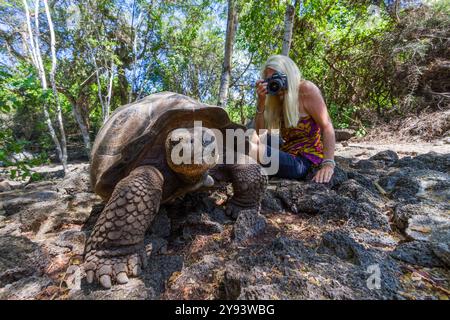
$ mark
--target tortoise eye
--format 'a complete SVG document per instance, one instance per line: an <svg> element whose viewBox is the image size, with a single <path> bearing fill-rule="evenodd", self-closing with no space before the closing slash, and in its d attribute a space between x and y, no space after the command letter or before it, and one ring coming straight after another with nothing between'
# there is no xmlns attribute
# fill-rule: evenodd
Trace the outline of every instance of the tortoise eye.
<svg viewBox="0 0 450 320"><path fill-rule="evenodd" d="M205 145L205 146L210 144L214 142L215 141L215 137L213 136L209 136L211 137L207 137L203 139L203 145Z"/></svg>

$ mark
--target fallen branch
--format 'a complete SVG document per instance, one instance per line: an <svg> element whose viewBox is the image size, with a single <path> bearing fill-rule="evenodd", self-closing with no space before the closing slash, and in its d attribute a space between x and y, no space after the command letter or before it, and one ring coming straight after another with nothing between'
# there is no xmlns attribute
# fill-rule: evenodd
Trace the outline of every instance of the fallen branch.
<svg viewBox="0 0 450 320"><path fill-rule="evenodd" d="M381 187L377 181L375 181L374 184L378 191L384 196L386 196L388 193Z"/></svg>
<svg viewBox="0 0 450 320"><path fill-rule="evenodd" d="M450 291L443 287L442 287L435 282L434 280L429 277L422 271L417 270L409 266L405 265L405 269L412 273L414 273L418 275L424 280L432 285L432 287L444 293L449 296L450 296Z"/></svg>

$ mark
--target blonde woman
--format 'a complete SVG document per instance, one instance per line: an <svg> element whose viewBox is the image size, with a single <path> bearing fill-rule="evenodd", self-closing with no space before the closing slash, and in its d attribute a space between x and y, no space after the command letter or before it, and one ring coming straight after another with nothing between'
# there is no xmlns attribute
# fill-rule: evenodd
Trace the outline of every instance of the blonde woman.
<svg viewBox="0 0 450 320"><path fill-rule="evenodd" d="M288 56L274 55L268 58L261 71L261 80L256 81L256 87L258 98L255 120L257 133L264 129L279 129L283 140L279 152L279 169L276 176L284 178L299 179L304 178L310 168L314 166L319 168L312 180L319 183L325 183L329 182L334 172L335 132L323 98L318 87L311 82L302 79L299 68ZM285 79L283 88L274 93L272 87L268 89L267 80L275 75L281 79ZM272 150L270 138L266 146L261 144L256 133L252 140L257 148L263 148L262 152L270 157Z"/></svg>

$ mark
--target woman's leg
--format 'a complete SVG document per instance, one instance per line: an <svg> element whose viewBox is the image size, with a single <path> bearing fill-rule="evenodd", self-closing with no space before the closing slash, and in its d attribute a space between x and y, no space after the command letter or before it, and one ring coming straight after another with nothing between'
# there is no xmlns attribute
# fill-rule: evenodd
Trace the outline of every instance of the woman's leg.
<svg viewBox="0 0 450 320"><path fill-rule="evenodd" d="M304 179L308 171L311 166L311 161L301 156L294 156L286 152L280 151L279 170L275 176L280 178L293 179Z"/></svg>
<svg viewBox="0 0 450 320"><path fill-rule="evenodd" d="M281 150L277 150L278 154L278 172L274 175L281 178L294 179L300 179L305 177L311 165L311 161L301 156L295 156ZM257 160L263 167L268 167L271 163L267 164L267 159L273 160L272 155L274 149L272 146L272 140L275 136L268 135L263 139L261 139L255 132L250 140L250 156ZM263 144L262 140L266 140L267 144ZM261 161L261 156L263 156L265 161Z"/></svg>

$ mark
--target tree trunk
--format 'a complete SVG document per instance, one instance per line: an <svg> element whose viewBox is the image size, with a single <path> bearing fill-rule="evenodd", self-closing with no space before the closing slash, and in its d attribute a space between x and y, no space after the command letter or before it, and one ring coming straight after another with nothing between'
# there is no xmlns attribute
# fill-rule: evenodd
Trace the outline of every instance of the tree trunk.
<svg viewBox="0 0 450 320"><path fill-rule="evenodd" d="M399 12L400 10L400 0L394 0L388 7L388 11L391 17L396 20L397 23L400 22Z"/></svg>
<svg viewBox="0 0 450 320"><path fill-rule="evenodd" d="M132 19L132 24L131 26L134 34L133 41L133 55L132 72L132 76L129 91L128 99L128 103L131 103L133 100L133 96L136 96L135 92L133 92L135 87L136 88L137 88L136 84L137 72L137 65L139 34L139 29L142 19L142 15L143 17L142 10L138 15L136 24L134 24L135 8L135 3L133 4Z"/></svg>
<svg viewBox="0 0 450 320"><path fill-rule="evenodd" d="M297 10L298 0L296 0L294 6L290 4L287 4L286 8L285 17L284 32L282 48L282 55L288 56L289 54L290 49L292 40L295 12L296 8Z"/></svg>
<svg viewBox="0 0 450 320"><path fill-rule="evenodd" d="M36 49L34 43L34 39L32 31L31 22L28 4L27 5L27 0L23 0L26 18L28 34L29 34L30 43L29 47L27 44L27 46L29 49L29 53L31 57L33 64L34 65L37 70L38 68L38 63L36 53Z"/></svg>
<svg viewBox="0 0 450 320"><path fill-rule="evenodd" d="M133 92L133 87L132 82L129 83L125 74L125 69L121 66L116 66L117 80L117 84L118 84L117 88L116 93L120 99L120 104L123 105L133 102L134 93Z"/></svg>
<svg viewBox="0 0 450 320"><path fill-rule="evenodd" d="M85 147L86 152L89 159L91 158L91 144L90 140L89 131L85 123L78 104L75 102L76 103L72 103L72 111L75 118L82 134L82 136Z"/></svg>
<svg viewBox="0 0 450 320"><path fill-rule="evenodd" d="M55 76L57 63L56 56L56 42L54 30L50 12L47 0L43 0L50 33L51 51L52 65L50 73L50 80L52 88L53 93L55 97L56 105L56 115L60 133L60 141L62 157L62 162L65 172L67 168L67 147L66 138L63 120L62 115L61 106L56 86Z"/></svg>
<svg viewBox="0 0 450 320"><path fill-rule="evenodd" d="M231 65L233 50L234 41L235 37L238 19L238 12L236 2L236 0L228 0L228 14L226 36L225 43L224 58L221 79L219 90L219 94L218 105L222 107L226 107L227 100L228 96L229 85L231 74Z"/></svg>
<svg viewBox="0 0 450 320"><path fill-rule="evenodd" d="M91 154L91 144L89 132L89 126L88 119L86 119L86 115L83 115L80 98L78 100L73 96L66 90L62 90L62 92L70 103L72 107L72 113L80 129L82 136L85 148L86 154L90 160Z"/></svg>
<svg viewBox="0 0 450 320"><path fill-rule="evenodd" d="M400 0L395 0L394 7L394 13L397 23L400 22L399 12L400 10Z"/></svg>
<svg viewBox="0 0 450 320"><path fill-rule="evenodd" d="M112 96L112 92L114 75L114 70L115 66L113 60L111 63L110 77L109 79L108 92L105 103L105 112L103 120L104 124L109 117L111 101Z"/></svg>
<svg viewBox="0 0 450 320"><path fill-rule="evenodd" d="M95 72L97 83L98 98L99 98L102 109L102 119L104 124L109 117L110 109L110 105L112 96L113 82L115 74L115 65L113 60L111 60L111 64L109 69L101 67L99 69L94 52L92 49L90 49L94 66L95 68ZM100 69L106 69L106 73L108 76L108 90L106 98L102 94L102 87L100 79Z"/></svg>
<svg viewBox="0 0 450 320"><path fill-rule="evenodd" d="M245 125L245 122L246 120L244 116L244 107L245 97L245 93L241 87L241 93L240 91L241 97L241 98L238 104L239 105L239 109L240 115L241 124Z"/></svg>
<svg viewBox="0 0 450 320"><path fill-rule="evenodd" d="M26 18L30 44L32 60L38 73L41 82L41 86L44 91L48 91L48 85L39 45L39 1L36 1L35 12L35 35L34 37L31 25L30 13L28 5L27 0L23 0ZM50 135L55 145L59 160L60 160L63 166L64 174L66 171L66 163L64 162L64 158L62 148L51 120L47 104L44 101L43 107L43 111L46 125L47 125Z"/></svg>

